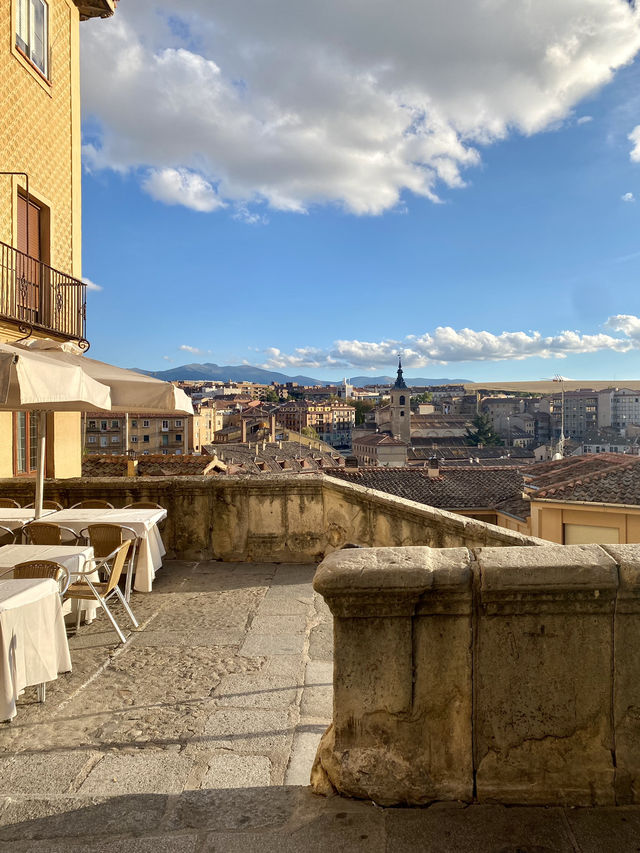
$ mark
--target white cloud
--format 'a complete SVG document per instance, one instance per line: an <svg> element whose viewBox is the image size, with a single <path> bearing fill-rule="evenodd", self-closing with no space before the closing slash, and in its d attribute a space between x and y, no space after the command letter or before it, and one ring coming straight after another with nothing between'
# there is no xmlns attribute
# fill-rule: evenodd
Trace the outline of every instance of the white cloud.
<svg viewBox="0 0 640 853"><path fill-rule="evenodd" d="M192 354L202 355L206 352L204 350L188 345L180 345L179 348L180 350L188 352Z"/></svg>
<svg viewBox="0 0 640 853"><path fill-rule="evenodd" d="M151 170L143 183L143 187L154 199L171 205L179 204L200 212L210 212L225 205L218 196L213 186L197 173L184 169L164 168Z"/></svg>
<svg viewBox="0 0 640 853"><path fill-rule="evenodd" d="M628 136L628 138L634 145L630 153L630 158L632 162L640 162L640 125L637 125Z"/></svg>
<svg viewBox="0 0 640 853"><path fill-rule="evenodd" d="M621 200L625 202L635 202L635 197L633 193L631 192L626 192L621 196Z"/></svg>
<svg viewBox="0 0 640 853"><path fill-rule="evenodd" d="M328 349L308 347L297 348L291 353L284 353L275 347L265 350L266 361L264 366L271 368L315 368L384 367L393 364L398 353L402 353L403 364L410 368L419 368L435 364L441 365L460 362L521 360L533 357L556 358L605 350L624 352L640 348L640 319L632 315L618 315L608 319L605 326L625 336L621 338L602 333L588 334L567 330L551 336L544 336L538 331L506 331L496 334L486 331L477 331L467 328L456 330L450 327L439 327L420 336L410 335L402 340L388 340L377 342L367 342L355 340L338 340Z"/></svg>
<svg viewBox="0 0 640 853"><path fill-rule="evenodd" d="M174 360L165 354L163 357L162 355L162 359L166 361L171 362Z"/></svg>
<svg viewBox="0 0 640 853"><path fill-rule="evenodd" d="M98 292L103 290L102 286L97 284L91 280L86 277L82 279L87 288L87 291L91 291Z"/></svg>
<svg viewBox="0 0 640 853"><path fill-rule="evenodd" d="M410 0L298 3L293 14L290 0L181 0L139 0L121 5L113 19L83 24L83 108L101 128L85 150L86 161L93 169L144 170L146 189L159 199L208 211L225 203L248 206L257 201L277 210L303 212L315 204L337 203L355 214L376 214L395 207L407 191L436 201L442 187L464 187L466 171L480 163L479 148L516 132L530 135L554 126L573 112L580 100L611 80L615 70L630 62L640 47L640 13L619 0L459 0L454 15L451 4Z"/></svg>
<svg viewBox="0 0 640 853"><path fill-rule="evenodd" d="M593 117L589 115L582 115L584 116L580 116L577 120L577 125L581 125L592 122L593 121Z"/></svg>

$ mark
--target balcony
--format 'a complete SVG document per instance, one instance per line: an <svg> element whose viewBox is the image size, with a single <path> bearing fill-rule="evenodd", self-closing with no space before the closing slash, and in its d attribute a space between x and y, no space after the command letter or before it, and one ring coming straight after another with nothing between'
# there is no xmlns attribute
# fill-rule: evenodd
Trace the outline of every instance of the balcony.
<svg viewBox="0 0 640 853"><path fill-rule="evenodd" d="M31 257L0 241L0 319L6 319L16 322L25 335L31 334L35 329L84 342L86 333L86 284Z"/></svg>

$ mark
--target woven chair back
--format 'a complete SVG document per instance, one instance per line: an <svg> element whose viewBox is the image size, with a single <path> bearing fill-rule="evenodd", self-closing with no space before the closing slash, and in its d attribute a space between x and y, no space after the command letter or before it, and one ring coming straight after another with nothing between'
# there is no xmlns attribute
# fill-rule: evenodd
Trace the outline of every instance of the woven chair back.
<svg viewBox="0 0 640 853"><path fill-rule="evenodd" d="M43 522L33 522L24 528L28 540L31 544L44 545L60 545L62 541L61 532L60 528L55 524Z"/></svg>
<svg viewBox="0 0 640 853"><path fill-rule="evenodd" d="M94 553L97 558L103 558L108 556L122 544L124 538L122 530L119 525L111 524L96 524L88 526L89 541L94 550Z"/></svg>
<svg viewBox="0 0 640 853"><path fill-rule="evenodd" d="M43 509L50 509L58 511L62 511L63 507L59 502L52 500L43 500ZM32 502L24 506L25 510L26 509L34 508L35 504Z"/></svg>
<svg viewBox="0 0 640 853"><path fill-rule="evenodd" d="M124 509L164 509L160 505L154 502L148 501L139 501L127 505Z"/></svg>
<svg viewBox="0 0 640 853"><path fill-rule="evenodd" d="M0 498L0 508L20 508L20 504L16 501L10 498Z"/></svg>
<svg viewBox="0 0 640 853"><path fill-rule="evenodd" d="M72 509L114 509L113 505L108 501L101 499L88 499L79 502L73 505Z"/></svg>
<svg viewBox="0 0 640 853"><path fill-rule="evenodd" d="M107 582L107 587L104 594L105 596L114 589L114 588L119 582L129 549L132 544L132 540L125 540L120 547L113 561L111 573Z"/></svg>
<svg viewBox="0 0 640 853"><path fill-rule="evenodd" d="M18 564L14 567L13 574L14 579L29 579L50 578L54 580L58 583L60 595L64 595L68 587L70 579L69 571L63 566L54 561L38 560L33 560Z"/></svg>

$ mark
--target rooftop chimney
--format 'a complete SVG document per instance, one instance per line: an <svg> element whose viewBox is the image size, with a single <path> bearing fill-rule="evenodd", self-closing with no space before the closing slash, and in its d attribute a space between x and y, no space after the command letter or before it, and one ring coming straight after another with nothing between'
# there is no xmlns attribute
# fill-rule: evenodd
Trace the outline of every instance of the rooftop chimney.
<svg viewBox="0 0 640 853"><path fill-rule="evenodd" d="M438 478L440 475L439 460L434 456L429 459L427 473L430 478Z"/></svg>

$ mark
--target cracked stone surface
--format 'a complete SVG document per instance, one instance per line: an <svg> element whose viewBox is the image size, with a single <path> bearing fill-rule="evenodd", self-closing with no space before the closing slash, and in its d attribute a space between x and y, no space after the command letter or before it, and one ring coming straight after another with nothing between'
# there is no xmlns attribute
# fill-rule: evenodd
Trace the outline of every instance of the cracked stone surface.
<svg viewBox="0 0 640 853"><path fill-rule="evenodd" d="M531 853L546 851L638 850L640 809L525 809L440 803L424 809L384 809L367 802L314 796L307 785L318 742L332 715L332 620L327 606L311 589L314 566L166 561L149 595L134 593L131 603L141 626L122 647L103 614L69 640L74 670L48 685L46 704L37 704L35 690L29 687L20 699L16 720L0 726L0 853L163 853L337 851L495 851Z"/></svg>

